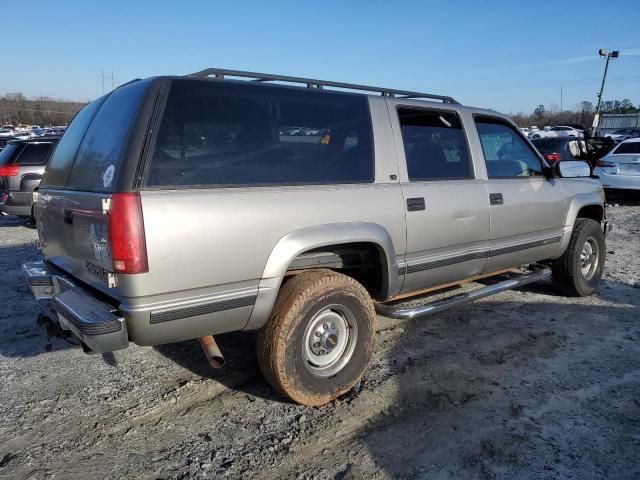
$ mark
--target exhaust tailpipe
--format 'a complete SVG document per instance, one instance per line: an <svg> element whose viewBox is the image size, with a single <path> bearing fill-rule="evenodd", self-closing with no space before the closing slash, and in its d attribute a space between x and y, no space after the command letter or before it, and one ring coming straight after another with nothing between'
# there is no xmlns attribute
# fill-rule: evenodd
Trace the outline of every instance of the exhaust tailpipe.
<svg viewBox="0 0 640 480"><path fill-rule="evenodd" d="M225 362L224 358L213 336L209 335L209 336L200 337L199 341L203 351L209 363L213 368L218 369L222 368L224 366Z"/></svg>

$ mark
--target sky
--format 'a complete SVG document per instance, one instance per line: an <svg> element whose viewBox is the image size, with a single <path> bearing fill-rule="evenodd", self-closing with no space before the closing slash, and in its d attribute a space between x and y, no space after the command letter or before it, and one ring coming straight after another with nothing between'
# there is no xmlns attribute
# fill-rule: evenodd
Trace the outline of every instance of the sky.
<svg viewBox="0 0 640 480"><path fill-rule="evenodd" d="M640 0L576 1L461 0L385 1L242 1L155 1L29 0L27 9L16 8L16 15L3 15L0 21L3 55L0 71L0 95L19 91L29 97L44 95L56 98L84 101L96 98L103 93L102 71L106 90L111 88L111 71L116 85L135 79L164 74L187 74L209 67L216 67L323 79L450 95L465 104L495 109L507 113L530 112L539 104L560 106L561 92L565 110L584 100L596 103L605 61L598 56L598 49L620 50L620 58L611 61L603 99L630 99L635 105L640 103Z"/></svg>

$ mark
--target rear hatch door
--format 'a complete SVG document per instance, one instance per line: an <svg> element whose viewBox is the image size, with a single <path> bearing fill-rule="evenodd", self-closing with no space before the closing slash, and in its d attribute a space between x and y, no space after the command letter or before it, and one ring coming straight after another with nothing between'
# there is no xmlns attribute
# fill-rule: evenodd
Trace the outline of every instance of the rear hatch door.
<svg viewBox="0 0 640 480"><path fill-rule="evenodd" d="M127 143L148 85L148 81L138 81L122 87L88 105L76 116L55 149L48 164L37 198L36 218L43 253L46 260L87 284L100 290L111 297L118 298L118 291L110 286L114 269L110 251L108 206L113 193L118 190L118 178L128 167L136 169L139 157L131 158L127 154Z"/></svg>

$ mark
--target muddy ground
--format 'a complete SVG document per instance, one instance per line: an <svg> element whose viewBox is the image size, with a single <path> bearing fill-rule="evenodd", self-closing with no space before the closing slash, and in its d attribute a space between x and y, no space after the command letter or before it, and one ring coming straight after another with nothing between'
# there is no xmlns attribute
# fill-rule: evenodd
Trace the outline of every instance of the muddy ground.
<svg viewBox="0 0 640 480"><path fill-rule="evenodd" d="M399 324L379 317L376 352L359 391L320 409L303 408L284 401L261 379L255 360L253 334L221 335L218 341L227 358L227 367L217 372L209 369L195 341L153 348L132 347L109 356L90 356L61 340L54 340L52 352L45 352L46 334L36 323L37 308L20 276L20 262L39 257L34 245L35 231L10 218L0 219L0 478L342 478L347 471L369 478L450 478L623 479L640 477L640 207L635 204L610 208L616 227L609 240L606 277L596 297L582 299L562 298L549 285L538 285L492 297L424 321Z"/></svg>

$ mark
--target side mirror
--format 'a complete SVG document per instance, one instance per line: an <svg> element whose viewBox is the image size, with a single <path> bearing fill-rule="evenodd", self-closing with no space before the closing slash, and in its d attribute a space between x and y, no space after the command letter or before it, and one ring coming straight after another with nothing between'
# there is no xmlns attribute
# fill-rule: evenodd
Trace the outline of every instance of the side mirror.
<svg viewBox="0 0 640 480"><path fill-rule="evenodd" d="M585 161L570 160L568 161L560 161L556 162L556 170L559 177L564 178L582 178L591 176L591 167L589 163Z"/></svg>

